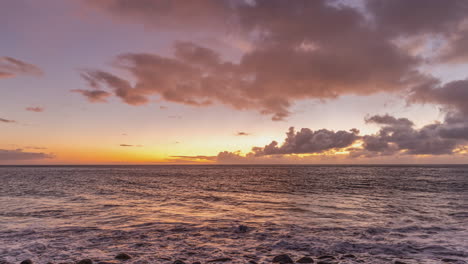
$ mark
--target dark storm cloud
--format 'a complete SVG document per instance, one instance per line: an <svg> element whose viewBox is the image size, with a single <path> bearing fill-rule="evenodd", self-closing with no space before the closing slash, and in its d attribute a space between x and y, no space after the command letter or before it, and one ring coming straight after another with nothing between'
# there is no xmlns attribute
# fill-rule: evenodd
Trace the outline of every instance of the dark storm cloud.
<svg viewBox="0 0 468 264"><path fill-rule="evenodd" d="M16 123L16 121L15 120L11 120L2 118L0 118L0 122L7 123Z"/></svg>
<svg viewBox="0 0 468 264"><path fill-rule="evenodd" d="M34 65L11 57L3 56L5 57L0 57L0 79L5 78L14 77L18 75L27 75L38 76L43 75L43 71L38 67Z"/></svg>
<svg viewBox="0 0 468 264"><path fill-rule="evenodd" d="M40 152L25 152L21 149L11 150L0 149L0 161L24 160L31 160L46 159L50 159L55 157L54 155Z"/></svg>

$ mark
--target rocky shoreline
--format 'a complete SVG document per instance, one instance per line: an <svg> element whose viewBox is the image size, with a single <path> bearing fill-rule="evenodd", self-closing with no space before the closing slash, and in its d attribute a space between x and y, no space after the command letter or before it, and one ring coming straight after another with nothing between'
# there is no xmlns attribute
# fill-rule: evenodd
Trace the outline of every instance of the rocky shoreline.
<svg viewBox="0 0 468 264"><path fill-rule="evenodd" d="M335 256L333 255L309 256L304 256L294 261L287 253L274 256L270 261L264 261L258 262L252 259L246 260L246 264L272 263L275 264L330 264L353 263L365 263L365 261L360 259L355 254L343 254ZM52 262L48 262L45 264L125 264L135 258L128 253L119 253L115 256L113 261L102 261L98 259L90 259L88 258L77 261L65 262L60 262L56 263ZM199 261L195 261L190 263L184 260L179 259L172 262L172 264L189 264L222 263L228 264L234 260L229 257L220 258L210 259L203 262ZM459 260L451 259L443 259L441 263L460 263ZM26 259L19 263L22 264L38 264L30 259ZM132 263L145 264L154 263L150 261L141 260ZM397 264L410 264L399 260L395 260L388 263ZM15 264L7 261L0 260L0 264Z"/></svg>
<svg viewBox="0 0 468 264"><path fill-rule="evenodd" d="M90 255L79 248L75 252L74 256L65 257L59 253L46 255L47 247L42 244L37 244L36 255L27 254L23 261L20 253L15 256L15 260L0 258L0 264L122 264L151 264L155 263L178 264L303 264L356 264L360 263L385 264L448 263L457 264L467 264L464 260L452 258L442 258L429 262L425 261L421 262L414 258L407 255L401 258L397 256L375 256L371 252L359 250L318 250L314 253L311 249L307 252L298 247L284 249L267 246L265 239L261 239L264 243L258 244L254 251L238 248L242 244L231 244L227 247L233 249L223 251L215 250L212 254L198 250L195 244L178 244L174 246L172 251L168 251L168 245L160 245L160 249L166 249L161 251L155 248L154 254L135 250L128 251L122 247L120 253L116 251ZM223 233L232 239L245 237L256 233L255 228L241 224L234 228L218 229L215 235L204 242L208 244L210 240L219 246L222 242L214 242L213 237L224 237ZM141 234L138 240L131 242L135 248L144 248L152 243L142 241L151 237ZM173 233L189 233L189 227L167 229ZM166 236L165 240L173 243L182 239L181 237ZM119 232L119 236L113 238L128 241L128 237ZM117 243L114 239L113 245L118 247L122 243ZM200 233L196 233L191 236L199 237ZM220 229L224 232L219 233Z"/></svg>

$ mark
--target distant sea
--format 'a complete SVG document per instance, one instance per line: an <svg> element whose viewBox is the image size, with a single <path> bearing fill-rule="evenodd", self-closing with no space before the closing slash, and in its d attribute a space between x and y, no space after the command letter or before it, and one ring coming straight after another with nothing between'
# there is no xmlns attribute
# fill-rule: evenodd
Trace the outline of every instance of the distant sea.
<svg viewBox="0 0 468 264"><path fill-rule="evenodd" d="M35 263L73 263L86 257L96 261L118 263L113 257L122 251L132 257L127 263L171 263L178 259L189 264L196 261L204 262L221 258L224 263L271 263L273 256L286 253L295 260L310 255L317 263L317 258L324 255L333 256L337 260L324 260L333 263L393 263L399 261L406 263L468 263L468 166L88 166L0 167L0 261L16 263L29 258Z"/></svg>

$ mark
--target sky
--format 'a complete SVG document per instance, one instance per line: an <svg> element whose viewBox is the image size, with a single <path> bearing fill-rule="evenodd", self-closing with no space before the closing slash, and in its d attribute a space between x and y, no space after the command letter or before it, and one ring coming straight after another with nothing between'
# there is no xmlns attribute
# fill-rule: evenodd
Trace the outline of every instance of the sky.
<svg viewBox="0 0 468 264"><path fill-rule="evenodd" d="M403 164L468 163L468 2L464 0L314 0L67 0L16 0L0 2L0 164Z"/></svg>

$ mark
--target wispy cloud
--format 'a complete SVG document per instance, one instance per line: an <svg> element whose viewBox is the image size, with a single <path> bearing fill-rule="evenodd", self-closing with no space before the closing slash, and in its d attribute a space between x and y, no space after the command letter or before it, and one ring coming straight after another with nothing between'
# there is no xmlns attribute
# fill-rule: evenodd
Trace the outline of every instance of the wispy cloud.
<svg viewBox="0 0 468 264"><path fill-rule="evenodd" d="M42 107L28 107L24 109L28 110L26 111L37 112L43 112L45 109Z"/></svg>
<svg viewBox="0 0 468 264"><path fill-rule="evenodd" d="M26 152L21 149L9 150L4 149L0 149L0 161L6 161L27 160L34 160L47 159L51 159L55 157L55 155L46 153L38 152Z"/></svg>
<svg viewBox="0 0 468 264"><path fill-rule="evenodd" d="M143 147L143 145L139 145L125 144L121 144L118 146L125 147Z"/></svg>
<svg viewBox="0 0 468 264"><path fill-rule="evenodd" d="M44 74L42 70L38 66L10 57L5 56L0 58L0 78L7 78L14 77L20 75L25 75L40 76Z"/></svg>
<svg viewBox="0 0 468 264"><path fill-rule="evenodd" d="M13 120L6 119L2 118L0 118L0 122L7 123L17 123L17 121Z"/></svg>

